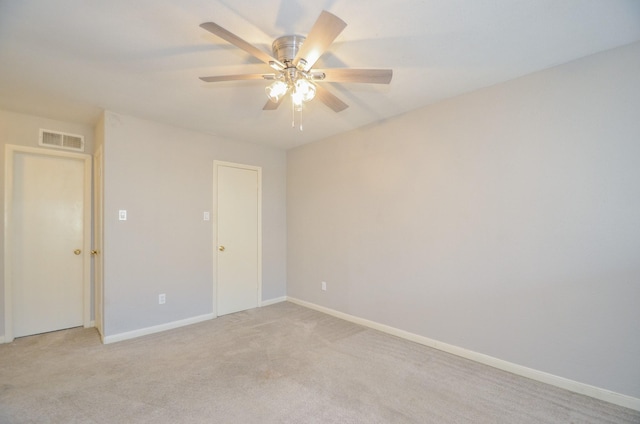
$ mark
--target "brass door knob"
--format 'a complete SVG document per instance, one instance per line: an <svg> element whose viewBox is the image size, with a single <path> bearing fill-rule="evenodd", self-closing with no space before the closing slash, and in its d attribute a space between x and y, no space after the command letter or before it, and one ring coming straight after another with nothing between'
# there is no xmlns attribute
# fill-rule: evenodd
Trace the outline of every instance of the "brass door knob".
<svg viewBox="0 0 640 424"><path fill-rule="evenodd" d="M97 255L98 253L98 251L96 250L91 250L91 255Z"/></svg>
<svg viewBox="0 0 640 424"><path fill-rule="evenodd" d="M219 246L218 250L222 252L225 251L225 247L221 245L222 246Z"/></svg>
<svg viewBox="0 0 640 424"><path fill-rule="evenodd" d="M79 255L81 254L81 250L79 249L75 249L74 252L75 255Z"/></svg>

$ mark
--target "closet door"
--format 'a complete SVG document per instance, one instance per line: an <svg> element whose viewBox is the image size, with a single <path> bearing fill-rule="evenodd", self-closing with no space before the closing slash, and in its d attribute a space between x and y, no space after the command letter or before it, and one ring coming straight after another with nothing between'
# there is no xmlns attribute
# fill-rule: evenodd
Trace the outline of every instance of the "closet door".
<svg viewBox="0 0 640 424"><path fill-rule="evenodd" d="M261 271L260 248L260 202L261 172L260 168L237 164L216 162L214 166L216 177L217 201L217 316L257 307L260 302Z"/></svg>

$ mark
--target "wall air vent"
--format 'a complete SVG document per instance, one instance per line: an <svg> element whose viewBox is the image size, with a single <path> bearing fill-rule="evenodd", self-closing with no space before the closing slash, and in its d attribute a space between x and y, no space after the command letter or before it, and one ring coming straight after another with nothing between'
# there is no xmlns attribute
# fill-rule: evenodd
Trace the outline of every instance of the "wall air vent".
<svg viewBox="0 0 640 424"><path fill-rule="evenodd" d="M82 152L84 151L84 136L48 130L40 129L39 145L42 146Z"/></svg>

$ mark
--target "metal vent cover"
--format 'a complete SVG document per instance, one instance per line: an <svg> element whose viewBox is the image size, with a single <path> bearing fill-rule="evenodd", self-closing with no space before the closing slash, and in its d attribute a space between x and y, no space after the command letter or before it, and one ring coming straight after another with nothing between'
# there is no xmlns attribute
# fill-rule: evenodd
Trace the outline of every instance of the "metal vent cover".
<svg viewBox="0 0 640 424"><path fill-rule="evenodd" d="M81 152L84 152L84 138L82 135L78 135L43 129L40 129L39 145L42 146L50 147Z"/></svg>

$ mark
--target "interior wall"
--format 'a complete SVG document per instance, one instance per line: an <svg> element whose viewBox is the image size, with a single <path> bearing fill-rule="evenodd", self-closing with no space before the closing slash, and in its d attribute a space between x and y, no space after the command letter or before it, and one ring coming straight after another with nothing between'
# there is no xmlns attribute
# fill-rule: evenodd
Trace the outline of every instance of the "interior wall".
<svg viewBox="0 0 640 424"><path fill-rule="evenodd" d="M4 211L5 169L5 148L7 144L49 149L38 145L40 129L45 129L70 133L84 136L85 144L85 153L92 154L94 146L93 127L86 125L55 120L3 110L0 110L0 166L2 170L0 174L0 210ZM0 290L0 338L4 336L5 324L4 271L4 223L0 228L1 239L0 248Z"/></svg>
<svg viewBox="0 0 640 424"><path fill-rule="evenodd" d="M288 295L293 297L507 361L640 399L640 159L640 42L468 94L359 130L288 151ZM327 281L327 291L321 291L321 281Z"/></svg>
<svg viewBox="0 0 640 424"><path fill-rule="evenodd" d="M220 160L262 166L263 186L262 201L263 251L262 300L280 298L286 295L286 155L284 151L247 143L233 142L207 135L107 111L104 117L104 305L104 336L110 336L213 313L215 216L213 208L213 160ZM117 212L122 209L127 210L127 221L119 221ZM166 304L158 305L159 293L166 293ZM211 221L203 221L204 211L211 211Z"/></svg>

